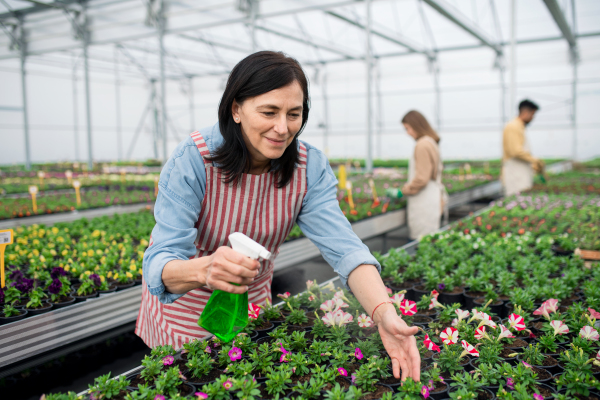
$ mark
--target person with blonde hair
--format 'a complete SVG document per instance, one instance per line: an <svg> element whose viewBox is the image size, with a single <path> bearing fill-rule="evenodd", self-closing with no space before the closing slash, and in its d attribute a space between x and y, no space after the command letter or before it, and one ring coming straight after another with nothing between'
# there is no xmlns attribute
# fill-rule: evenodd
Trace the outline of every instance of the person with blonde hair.
<svg viewBox="0 0 600 400"><path fill-rule="evenodd" d="M410 161L408 182L402 187L401 191L407 198L407 206L409 233L410 239L417 239L422 236L434 232L440 228L440 220L443 212L447 206L448 195L442 182L442 176L443 166L438 145L440 138L424 116L419 111L411 110L401 120L408 135L415 139L416 143L413 155Z"/></svg>

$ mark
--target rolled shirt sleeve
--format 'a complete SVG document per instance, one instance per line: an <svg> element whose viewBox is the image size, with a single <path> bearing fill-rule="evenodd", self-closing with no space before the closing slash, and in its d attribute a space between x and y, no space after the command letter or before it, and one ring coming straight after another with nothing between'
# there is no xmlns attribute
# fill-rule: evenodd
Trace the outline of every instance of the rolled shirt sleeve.
<svg viewBox="0 0 600 400"><path fill-rule="evenodd" d="M325 259L339 276L344 286L348 288L347 281L350 274L355 268L363 264L375 265L380 273L381 267L367 247L356 235L353 231L350 223L341 211L337 197L337 180L324 154L310 145L304 143L308 150L307 165L307 190L297 222L303 232L318 248Z"/></svg>
<svg viewBox="0 0 600 400"><path fill-rule="evenodd" d="M192 139L188 136L176 149L162 170L159 182L159 191L154 210L156 224L152 231L152 241L145 253L143 263L143 274L150 293L157 296L162 303L170 304L184 294L174 294L167 292L162 281L162 271L168 262L174 260L188 260L196 254L196 248L194 244L197 234L196 224L201 210L201 204L205 193L206 181L206 174L204 164L200 154Z"/></svg>

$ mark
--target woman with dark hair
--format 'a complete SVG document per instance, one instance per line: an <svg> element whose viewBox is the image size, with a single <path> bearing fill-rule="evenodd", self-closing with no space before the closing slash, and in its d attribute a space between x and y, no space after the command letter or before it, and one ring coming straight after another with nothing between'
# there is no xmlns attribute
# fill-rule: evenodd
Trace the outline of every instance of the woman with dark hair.
<svg viewBox="0 0 600 400"><path fill-rule="evenodd" d="M150 346L170 344L178 348L194 338L207 338L210 334L197 325L197 321L214 289L235 293L248 292L249 302L260 304L271 298L270 290L274 267L272 260L258 262L227 248L228 234L241 231L276 255L294 223L298 224L338 274L343 284L350 289L378 325L383 342L392 359L395 377L399 377L399 367L404 378L410 376L419 380L420 360L414 336L418 328L407 326L391 303L379 274L380 265L354 233L336 198L336 179L323 152L297 139L307 122L309 111L308 81L298 62L282 53L265 51L250 55L235 66L230 75L219 106L219 123L193 134L176 148L161 173L155 209L155 223L149 247L144 254L142 302L135 332Z"/></svg>
<svg viewBox="0 0 600 400"><path fill-rule="evenodd" d="M442 177L443 166L438 145L440 138L424 116L419 111L411 110L401 120L407 132L416 142L414 152L409 164L409 180L401 189L402 193L407 196L407 215L409 230L410 239L417 239L421 236L434 232L440 228L440 218L447 205L448 195L441 181Z"/></svg>

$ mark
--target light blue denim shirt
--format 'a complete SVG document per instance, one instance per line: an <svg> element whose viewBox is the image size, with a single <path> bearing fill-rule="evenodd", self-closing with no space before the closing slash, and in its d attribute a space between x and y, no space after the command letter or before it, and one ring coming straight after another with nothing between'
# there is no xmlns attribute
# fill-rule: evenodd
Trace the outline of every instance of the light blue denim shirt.
<svg viewBox="0 0 600 400"><path fill-rule="evenodd" d="M178 145L160 174L159 191L154 210L156 224L152 232L153 245L146 250L143 262L143 274L150 293L157 296L162 303L171 303L184 295L168 293L162 281L162 272L165 265L172 260L187 260L197 252L194 243L197 234L196 223L200 214L202 201L206 190L206 173L203 160L192 138L189 137ZM324 154L303 141L307 149L307 190L297 222L302 231L319 249L324 258L332 267L346 287L349 274L360 264L373 264L381 271L380 266L369 250L354 233L349 222L341 211L336 195L337 180ZM200 131L210 152L214 153L223 140L217 124Z"/></svg>

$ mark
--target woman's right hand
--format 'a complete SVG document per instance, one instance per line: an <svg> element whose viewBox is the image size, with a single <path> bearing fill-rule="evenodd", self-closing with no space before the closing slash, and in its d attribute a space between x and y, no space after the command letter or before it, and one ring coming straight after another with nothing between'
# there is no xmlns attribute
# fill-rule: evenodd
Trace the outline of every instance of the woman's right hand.
<svg viewBox="0 0 600 400"><path fill-rule="evenodd" d="M248 290L248 286L254 279L257 275L261 264L257 261L245 256L226 246L221 246L214 253L206 258L207 263L203 265L201 282L209 289L217 289L227 292L239 294L244 293ZM233 283L240 285L236 287Z"/></svg>

